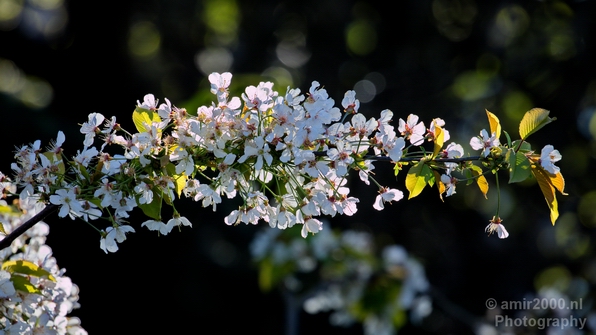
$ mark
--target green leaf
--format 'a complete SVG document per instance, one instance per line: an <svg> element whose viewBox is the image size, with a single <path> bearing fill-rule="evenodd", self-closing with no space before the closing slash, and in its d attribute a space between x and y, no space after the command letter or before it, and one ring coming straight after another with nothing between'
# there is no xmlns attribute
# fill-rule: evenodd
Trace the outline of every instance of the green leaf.
<svg viewBox="0 0 596 335"><path fill-rule="evenodd" d="M550 111L540 108L534 108L526 112L520 123L519 128L519 132L521 139L525 140L532 134L544 126L553 121L557 119L548 117Z"/></svg>
<svg viewBox="0 0 596 335"><path fill-rule="evenodd" d="M471 168L467 168L463 170L463 172L466 182L466 186L468 186L474 182L474 176L471 171L472 171Z"/></svg>
<svg viewBox="0 0 596 335"><path fill-rule="evenodd" d="M520 182L525 180L531 176L531 163L529 159L523 153L518 151L517 153L512 149L507 150L507 158L509 165L509 172L510 174L509 183L513 183Z"/></svg>
<svg viewBox="0 0 596 335"><path fill-rule="evenodd" d="M522 140L517 140L512 143L511 148L513 148L517 151L526 152L532 151L530 143L527 142Z"/></svg>
<svg viewBox="0 0 596 335"><path fill-rule="evenodd" d="M396 162L394 165L393 169L394 171L394 175L397 176L398 174L402 169L404 165L408 165L406 163Z"/></svg>
<svg viewBox="0 0 596 335"><path fill-rule="evenodd" d="M423 160L417 163L410 168L406 177L405 183L406 187L409 192L408 200L420 194L426 185L432 181L433 177L432 169Z"/></svg>
<svg viewBox="0 0 596 335"><path fill-rule="evenodd" d="M503 131L504 135L505 134L507 141L508 147L512 147L512 143L510 135L507 133L509 132Z"/></svg>
<svg viewBox="0 0 596 335"><path fill-rule="evenodd" d="M21 275L18 275L14 274L11 276L11 280L16 290L28 293L32 293L41 294L43 292L36 287L25 277Z"/></svg>
<svg viewBox="0 0 596 335"><path fill-rule="evenodd" d="M158 114L152 111L136 107L133 113L133 121L138 132L147 132L151 130L151 125L155 122L160 122L161 120Z"/></svg>
<svg viewBox="0 0 596 335"><path fill-rule="evenodd" d="M51 274L51 273L32 262L24 260L13 260L2 263L1 269L9 272L13 274L17 273L22 274L28 276L33 276L43 278L47 278L50 280L55 282L56 280Z"/></svg>
<svg viewBox="0 0 596 335"><path fill-rule="evenodd" d="M64 175L66 170L65 171L65 166L60 153L57 154L53 152L46 152L42 154L53 164L59 162L57 165L58 169L58 172L60 175Z"/></svg>
<svg viewBox="0 0 596 335"><path fill-rule="evenodd" d="M149 204L140 204L138 201L138 196L137 199L137 203L145 215L153 219L160 221L161 219L162 197L156 192L151 191L153 192L153 199L151 203Z"/></svg>

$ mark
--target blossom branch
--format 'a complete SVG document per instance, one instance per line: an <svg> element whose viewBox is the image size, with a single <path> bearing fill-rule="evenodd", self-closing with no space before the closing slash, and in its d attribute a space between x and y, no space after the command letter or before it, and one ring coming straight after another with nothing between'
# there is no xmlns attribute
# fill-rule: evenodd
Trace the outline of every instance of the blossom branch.
<svg viewBox="0 0 596 335"><path fill-rule="evenodd" d="M367 186L372 180L378 187L378 194L372 208L382 210L385 204L405 198L401 190L384 186L371 177L375 161L393 164L396 175L403 167L401 163L410 163L406 183L409 199L418 195L427 186L436 182L440 197L454 195L458 179L452 176L453 172L463 173L468 181L474 179L485 197L489 189L484 172L509 167L511 183L535 176L563 193L564 181L555 163L561 159L560 153L548 144L538 156L526 141L527 136L551 120L546 110L534 110L521 122L523 146L509 140L507 145L499 143L500 124L496 116L489 112L490 133L484 129L470 140L470 147L482 153L473 156L466 153L463 146L452 141L443 119L435 118L425 124L414 113L397 120L397 128L393 124L393 111L382 110L378 118L367 118L358 112L359 103L353 91L347 91L342 102L343 114L319 83L314 81L306 94L297 89L290 89L284 94L274 91L272 82L247 87L241 98L229 96L232 73L212 73L208 78L218 103L199 107L195 115L175 106L167 99L160 105L152 94L145 95L142 103L138 101L132 117L137 133L122 130L114 116L108 119L100 113L91 113L79 131L85 135L84 149L70 159L63 154L64 133L59 132L56 140L43 153L40 141L20 147L15 153L14 180L0 173L0 195L7 189L16 192L17 185L38 191L52 203L44 212L59 207L58 217L80 218L86 221L109 218L110 226L100 230L100 247L106 252L115 252L127 233L136 231L124 219L138 206L149 219L140 225L166 236L174 227L191 226L191 222L175 210L174 200L184 195L215 211L222 198L242 197L244 203L223 219L227 225L256 224L262 220L274 228L285 229L300 223L303 237L317 233L324 228L319 216L352 215L357 212L359 199L350 195L346 177L354 171ZM553 222L558 216L555 194L546 194ZM175 215L166 222L161 219L162 204L170 205ZM122 153L112 156L104 150L107 145L119 147ZM482 166L463 163L483 160ZM432 152L422 148L425 143L433 146ZM277 187L266 186L275 179ZM1 245L8 246L11 240L4 240ZM498 216L491 224L500 224Z"/></svg>
<svg viewBox="0 0 596 335"><path fill-rule="evenodd" d="M58 209L59 205L49 204L34 216L19 226L1 240L0 241L0 250L9 247L14 240L20 236L37 223L41 221L50 214Z"/></svg>

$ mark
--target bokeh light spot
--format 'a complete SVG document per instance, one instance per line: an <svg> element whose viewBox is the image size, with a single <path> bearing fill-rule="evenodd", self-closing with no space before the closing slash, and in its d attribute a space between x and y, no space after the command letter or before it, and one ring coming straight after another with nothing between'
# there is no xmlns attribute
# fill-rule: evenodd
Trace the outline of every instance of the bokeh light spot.
<svg viewBox="0 0 596 335"><path fill-rule="evenodd" d="M559 60L566 60L575 56L576 50L574 42L572 38L569 34L563 33L559 33L552 36L549 43L548 48L549 53L554 59Z"/></svg>
<svg viewBox="0 0 596 335"><path fill-rule="evenodd" d="M574 213L565 213L559 218L555 227L555 237L557 245L561 247L568 256L573 259L578 258L584 255L589 251L590 241L589 237L580 233L577 222L577 217Z"/></svg>
<svg viewBox="0 0 596 335"><path fill-rule="evenodd" d="M25 84L26 80L22 72L12 61L0 58L0 92L7 93L5 94L13 95L20 91Z"/></svg>
<svg viewBox="0 0 596 335"><path fill-rule="evenodd" d="M23 0L0 0L0 29L5 30L9 30L14 29L18 25L19 19L23 9Z"/></svg>
<svg viewBox="0 0 596 335"><path fill-rule="evenodd" d="M377 34L373 26L368 20L361 19L353 22L346 28L346 44L348 49L353 53L362 56L369 54L376 48L377 42Z"/></svg>
<svg viewBox="0 0 596 335"><path fill-rule="evenodd" d="M568 269L563 266L553 266L543 270L538 274L536 276L534 280L534 284L536 291L540 291L542 289L553 288L558 290L564 292L568 289L571 279L571 275Z"/></svg>
<svg viewBox="0 0 596 335"><path fill-rule="evenodd" d="M359 101L365 103L372 101L377 93L376 87L375 87L374 83L369 80L364 79L357 82L354 86L354 90Z"/></svg>
<svg viewBox="0 0 596 335"><path fill-rule="evenodd" d="M496 90L495 86L496 82L494 81L495 77L490 72L480 71L466 71L457 76L452 86L453 93L459 98L465 101L471 101L476 100L490 96L494 94Z"/></svg>
<svg viewBox="0 0 596 335"><path fill-rule="evenodd" d="M156 26L152 23L148 21L141 21L136 23L130 28L128 40L129 53L136 58L149 58L158 52L161 42L161 36Z"/></svg>
<svg viewBox="0 0 596 335"><path fill-rule="evenodd" d="M311 53L305 48L304 43L300 43L295 41L287 41L287 40L279 43L276 48L276 54L279 60L285 65L291 68L298 68L305 64L311 57Z"/></svg>
<svg viewBox="0 0 596 335"><path fill-rule="evenodd" d="M590 116L588 124L587 122L588 126L589 134L591 135L592 139L596 138L596 114L594 111L594 109L593 108L590 112L591 115Z"/></svg>
<svg viewBox="0 0 596 335"><path fill-rule="evenodd" d="M596 191L592 191L587 193L582 196L578 205L577 210L580 222L585 226L589 228L596 228Z"/></svg>
<svg viewBox="0 0 596 335"><path fill-rule="evenodd" d="M508 46L511 43L518 37L522 35L528 28L530 24L530 17L524 8L519 5L510 5L500 10L496 15L494 24L490 32L489 37L493 45L500 47Z"/></svg>
<svg viewBox="0 0 596 335"><path fill-rule="evenodd" d="M214 72L225 72L230 70L233 62L233 56L229 50L225 48L219 47L210 47L198 53L195 58L195 62L198 68L204 75L208 75Z"/></svg>
<svg viewBox="0 0 596 335"><path fill-rule="evenodd" d="M237 35L238 25L240 21L240 12L236 1L232 0L206 0L204 3L204 9L202 13L202 19L205 24L212 33L212 35L207 37L214 38L213 44L222 45L228 45L237 39Z"/></svg>
<svg viewBox="0 0 596 335"><path fill-rule="evenodd" d="M591 121L596 112L596 106L590 105L582 109L579 113L576 120L578 130L585 138L590 139L594 138L593 134L591 131Z"/></svg>
<svg viewBox="0 0 596 335"><path fill-rule="evenodd" d="M28 0L28 2L37 7L44 10L53 10L62 7L64 2L63 0Z"/></svg>
<svg viewBox="0 0 596 335"><path fill-rule="evenodd" d="M375 87L376 91L377 95L378 94L384 91L386 86L386 80L385 78L381 73L377 72L371 72L366 75L364 79L369 81L373 83Z"/></svg>
<svg viewBox="0 0 596 335"><path fill-rule="evenodd" d="M39 109L48 106L52 100L53 96L53 90L50 84L44 80L39 78L29 77L23 89L19 94L20 100L27 106L31 108Z"/></svg>
<svg viewBox="0 0 596 335"><path fill-rule="evenodd" d="M288 86L293 87L293 77L290 71L282 67L274 66L268 68L262 73L263 77L267 77L271 78L271 80L278 88L277 90L281 93L285 91Z"/></svg>
<svg viewBox="0 0 596 335"><path fill-rule="evenodd" d="M22 14L22 29L25 34L32 38L46 40L50 40L61 35L65 29L68 21L68 14L67 10L61 1L54 2L39 1L24 7Z"/></svg>
<svg viewBox="0 0 596 335"><path fill-rule="evenodd" d="M504 129L517 129L519 123L522 118L527 111L534 107L533 102L529 96L525 92L518 90L511 90L505 93L501 101L501 109L504 113L507 119L500 121L503 122Z"/></svg>
<svg viewBox="0 0 596 335"><path fill-rule="evenodd" d="M455 42L464 40L470 35L477 12L476 4L471 0L434 0L432 3L432 12L435 19L437 28L440 33L448 39Z"/></svg>
<svg viewBox="0 0 596 335"><path fill-rule="evenodd" d="M0 93L6 94L19 101L29 108L40 109L48 106L51 102L53 98L53 90L50 84L46 81L40 78L28 76L11 61L0 58Z"/></svg>

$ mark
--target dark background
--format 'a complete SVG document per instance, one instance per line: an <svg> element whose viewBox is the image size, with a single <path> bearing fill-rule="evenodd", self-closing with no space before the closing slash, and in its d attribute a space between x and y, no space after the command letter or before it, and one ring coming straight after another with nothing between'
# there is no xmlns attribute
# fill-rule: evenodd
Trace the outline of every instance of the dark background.
<svg viewBox="0 0 596 335"><path fill-rule="evenodd" d="M62 129L66 135L65 151L74 155L82 146L83 137L78 130L91 111L116 116L125 129L133 129L130 113L147 92L192 110L205 103L206 77L211 71L231 71L238 87L272 79L281 93L288 84L307 92L313 79L322 83L339 107L344 91L355 88L362 79L376 84L377 94L359 110L369 118L391 108L395 120L414 113L427 123L436 116L444 119L453 140L470 150L469 139L488 126L485 108L496 114L511 137L517 139L517 127L524 112L533 107L547 108L557 120L529 138L536 151L550 143L562 152L561 170L566 179L567 197L558 196L561 216L555 227L550 224L549 211L536 183L501 184L501 216L511 236L503 241L483 232L495 210L496 188L490 176L491 190L486 201L475 186L458 185L457 194L442 203L433 190L411 200L403 200L378 213L371 208L377 190L354 180L351 194L362 199L356 217L331 219L332 227L363 229L403 246L424 264L431 285L440 294L433 313L419 328L409 325L401 333L471 334L474 322L485 319L485 299L519 300L550 283L572 298L584 298L584 313L589 313L596 273L594 250L596 203L594 164L596 125L596 67L592 66L596 55L595 1L491 1L451 0L383 2L367 1L106 1L96 2L26 1L12 12L0 10L0 109L2 114L1 171L9 174L14 146L40 139L46 145ZM139 225L144 218L138 213L130 219L138 233L130 234L117 253L106 255L99 247L99 235L80 221L46 219L52 228L48 241L59 264L79 287L81 308L74 312L90 334L163 333L232 334L249 331L260 334L279 334L284 332L284 305L280 294L259 292L256 269L249 259L248 246L258 227L227 227L222 220L232 207L225 204L215 213L183 199L182 214L190 219L194 227L159 238ZM301 333L363 334L359 325L347 329L328 326L327 315L301 314ZM405 190L402 177L393 178L390 167L377 164L376 174L385 184ZM232 59L229 65L209 66L197 55L220 50L217 61ZM353 45L347 42L359 35Z"/></svg>

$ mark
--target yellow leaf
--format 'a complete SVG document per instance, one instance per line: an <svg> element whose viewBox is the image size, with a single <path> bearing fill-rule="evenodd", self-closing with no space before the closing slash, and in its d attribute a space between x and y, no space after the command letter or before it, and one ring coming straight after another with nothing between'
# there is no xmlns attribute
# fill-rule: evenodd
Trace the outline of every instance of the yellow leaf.
<svg viewBox="0 0 596 335"><path fill-rule="evenodd" d="M479 167L475 165L471 165L470 167L470 171L475 179L478 186L480 190L483 194L486 199L489 188L489 185L487 180L482 173L482 169Z"/></svg>
<svg viewBox="0 0 596 335"><path fill-rule="evenodd" d="M557 189L562 190L563 185L560 183L563 181L562 176L559 177L560 173L556 175L552 175L545 171L542 167L533 164L532 168L532 172L535 177L544 196L548 206L550 210L550 214L551 222L554 225L559 215L558 210L558 203L556 197L555 190ZM554 183L558 184L555 188Z"/></svg>
<svg viewBox="0 0 596 335"><path fill-rule="evenodd" d="M435 121L432 122L435 122L435 128L434 145L434 149L433 156L436 156L442 148L444 144L444 132L441 127L437 125Z"/></svg>
<svg viewBox="0 0 596 335"><path fill-rule="evenodd" d="M483 194L485 198L486 200L487 198L487 194L489 189L489 185L486 178L482 175L480 175L476 180L479 188Z"/></svg>
<svg viewBox="0 0 596 335"><path fill-rule="evenodd" d="M183 173L179 174L181 175L175 175L173 176L175 183L175 189L178 196L178 198L180 198L182 191L186 185L187 179L188 177Z"/></svg>
<svg viewBox="0 0 596 335"><path fill-rule="evenodd" d="M561 173L559 171L557 174L553 175L549 175L552 184L562 195L566 195L568 194L564 192L565 183L564 179Z"/></svg>
<svg viewBox="0 0 596 335"><path fill-rule="evenodd" d="M28 276L45 277L52 281L57 281L51 274L51 273L32 262L24 260L12 260L10 261L6 261L2 263L1 268L3 270L5 270L11 273L16 273L23 274Z"/></svg>
<svg viewBox="0 0 596 335"><path fill-rule="evenodd" d="M150 110L142 109L144 108L137 107L133 113L133 121L138 132L150 132L153 122L160 122L161 120L158 114Z"/></svg>
<svg viewBox="0 0 596 335"><path fill-rule="evenodd" d="M528 136L535 132L547 124L557 119L548 117L550 111L540 108L533 108L526 112L520 123L519 128L519 132L521 139L526 140Z"/></svg>
<svg viewBox="0 0 596 335"><path fill-rule="evenodd" d="M408 200L420 194L429 181L432 179L432 171L423 160L414 165L410 168L406 177L405 183L406 187L409 192Z"/></svg>
<svg viewBox="0 0 596 335"><path fill-rule="evenodd" d="M436 171L433 170L433 172L436 182L439 193L439 196L442 202L443 201L442 194L445 192L446 188L445 184L442 182L441 181L440 174Z"/></svg>
<svg viewBox="0 0 596 335"><path fill-rule="evenodd" d="M182 191L186 185L186 184L188 177L184 172L180 173L181 174L176 174L176 168L174 164L170 163L166 164L166 169L168 173L172 178L174 180L175 188L178 198L180 198Z"/></svg>
<svg viewBox="0 0 596 335"><path fill-rule="evenodd" d="M490 134L494 133L496 134L496 138L499 139L501 134L501 127L500 122L497 116L489 111L487 109L486 112L488 119L490 127Z"/></svg>
<svg viewBox="0 0 596 335"><path fill-rule="evenodd" d="M42 294L42 292L39 288L32 284L28 278L24 276L16 274L13 274L10 279L13 284L15 289L22 292L29 293Z"/></svg>

